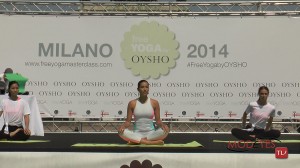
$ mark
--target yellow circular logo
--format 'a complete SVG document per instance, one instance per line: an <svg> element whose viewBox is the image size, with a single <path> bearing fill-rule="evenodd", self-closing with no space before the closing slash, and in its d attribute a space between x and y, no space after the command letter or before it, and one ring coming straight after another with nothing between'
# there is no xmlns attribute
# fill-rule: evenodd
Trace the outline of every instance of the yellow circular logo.
<svg viewBox="0 0 300 168"><path fill-rule="evenodd" d="M162 75L166 75L169 73L170 69L176 67L176 61L179 57L178 46L179 48L179 43L175 39L175 34L169 31L167 27L154 21L150 22L143 21L138 25L133 25L130 31L125 33L124 39L121 43L121 55L125 63L126 68L131 69L132 73L137 76L140 75L143 79L152 78L157 79Z"/></svg>

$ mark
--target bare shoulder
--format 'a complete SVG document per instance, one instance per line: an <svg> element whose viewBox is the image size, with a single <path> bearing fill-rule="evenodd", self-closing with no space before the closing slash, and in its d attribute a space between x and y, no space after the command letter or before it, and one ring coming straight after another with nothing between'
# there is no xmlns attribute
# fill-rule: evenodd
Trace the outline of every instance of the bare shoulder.
<svg viewBox="0 0 300 168"><path fill-rule="evenodd" d="M136 104L137 99L136 99L129 101L128 106L129 107L133 107L134 108Z"/></svg>
<svg viewBox="0 0 300 168"><path fill-rule="evenodd" d="M157 105L158 107L159 103L157 100L150 98L152 106L156 107Z"/></svg>

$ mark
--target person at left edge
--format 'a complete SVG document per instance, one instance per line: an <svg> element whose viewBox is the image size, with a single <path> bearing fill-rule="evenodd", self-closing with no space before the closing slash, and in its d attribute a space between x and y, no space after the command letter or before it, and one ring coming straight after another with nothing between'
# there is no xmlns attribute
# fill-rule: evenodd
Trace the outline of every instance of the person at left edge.
<svg viewBox="0 0 300 168"><path fill-rule="evenodd" d="M4 94L7 93L8 86L9 82L6 77L6 74L10 74L14 72L13 71L11 68L6 68L4 72L5 73L0 74L0 85L5 87L0 89L0 94Z"/></svg>
<svg viewBox="0 0 300 168"><path fill-rule="evenodd" d="M9 81L8 92L8 98L3 99L1 103L0 104L0 118L3 114L4 124L0 132L0 139L15 140L26 140L30 138L31 132L29 128L29 124L30 120L29 116L30 114L30 109L28 103L24 100L19 97L18 98L19 88L19 84L15 81L11 81L10 83ZM23 129L23 121L25 126Z"/></svg>

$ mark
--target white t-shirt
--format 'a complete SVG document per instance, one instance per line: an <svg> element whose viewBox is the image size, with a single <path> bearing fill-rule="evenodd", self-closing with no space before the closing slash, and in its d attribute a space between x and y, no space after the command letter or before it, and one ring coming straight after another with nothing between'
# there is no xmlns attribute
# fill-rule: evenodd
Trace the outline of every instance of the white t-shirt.
<svg viewBox="0 0 300 168"><path fill-rule="evenodd" d="M262 129L265 129L267 120L270 118L268 117L275 117L275 106L274 106L269 103L268 103L265 105L260 105L256 102L251 102L246 109L245 111L248 115L250 112L250 122L252 125L254 127Z"/></svg>
<svg viewBox="0 0 300 168"><path fill-rule="evenodd" d="M7 99L3 99L1 103L0 104L0 111L4 111L2 115L4 119L4 123L8 123L8 125L17 126L22 126L23 118L24 115L26 115L30 114L30 109L28 103L22 99L19 98L18 100L14 101L8 98Z"/></svg>

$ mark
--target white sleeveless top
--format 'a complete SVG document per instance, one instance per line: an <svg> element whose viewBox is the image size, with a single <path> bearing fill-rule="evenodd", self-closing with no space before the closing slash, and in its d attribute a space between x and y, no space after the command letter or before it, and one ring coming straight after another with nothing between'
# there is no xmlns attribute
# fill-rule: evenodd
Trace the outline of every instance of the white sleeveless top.
<svg viewBox="0 0 300 168"><path fill-rule="evenodd" d="M136 102L136 103L133 114L135 122L134 126L134 130L137 131L142 132L146 132L151 131L155 129L154 126L153 122L154 114L154 110L152 106L150 98L149 97L143 105L138 99Z"/></svg>

